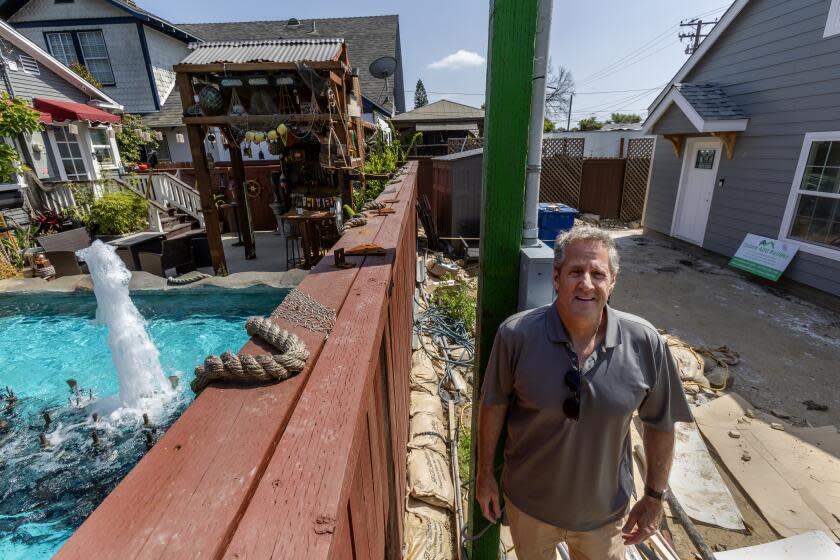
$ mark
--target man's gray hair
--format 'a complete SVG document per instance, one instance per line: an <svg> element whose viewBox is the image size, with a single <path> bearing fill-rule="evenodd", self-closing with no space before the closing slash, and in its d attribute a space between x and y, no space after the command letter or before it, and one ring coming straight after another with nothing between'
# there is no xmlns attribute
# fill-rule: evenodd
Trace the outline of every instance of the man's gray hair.
<svg viewBox="0 0 840 560"><path fill-rule="evenodd" d="M578 241L592 241L601 243L607 248L609 257L609 267L613 276L617 276L619 271L619 255L613 238L605 231L592 226L587 225L575 227L568 231L563 232L558 235L555 241L554 250L554 267L559 270L562 266L564 262L567 248L571 243Z"/></svg>

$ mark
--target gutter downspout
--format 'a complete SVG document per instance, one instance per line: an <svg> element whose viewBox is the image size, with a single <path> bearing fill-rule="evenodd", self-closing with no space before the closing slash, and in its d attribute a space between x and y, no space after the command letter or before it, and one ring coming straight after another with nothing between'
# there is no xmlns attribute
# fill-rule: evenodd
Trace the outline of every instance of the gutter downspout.
<svg viewBox="0 0 840 560"><path fill-rule="evenodd" d="M542 146L543 134L546 84L553 0L540 0L539 9L538 26L535 41L531 110L531 117L529 131L529 145L526 174L525 209L522 237L522 247L539 245L538 234L538 206L540 186Z"/></svg>

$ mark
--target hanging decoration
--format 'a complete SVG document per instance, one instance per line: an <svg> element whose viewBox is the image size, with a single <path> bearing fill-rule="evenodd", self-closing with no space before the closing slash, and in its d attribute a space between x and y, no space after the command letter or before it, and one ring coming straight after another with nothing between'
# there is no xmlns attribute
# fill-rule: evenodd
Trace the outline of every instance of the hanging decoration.
<svg viewBox="0 0 840 560"><path fill-rule="evenodd" d="M221 93L215 86L208 84L203 87L199 93L199 105L204 115L213 116L221 115L224 109L223 100Z"/></svg>

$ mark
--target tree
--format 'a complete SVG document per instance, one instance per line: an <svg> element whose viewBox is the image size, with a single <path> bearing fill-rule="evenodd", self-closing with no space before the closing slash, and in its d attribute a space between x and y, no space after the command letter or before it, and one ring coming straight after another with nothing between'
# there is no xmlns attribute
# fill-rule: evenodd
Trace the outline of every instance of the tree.
<svg viewBox="0 0 840 560"><path fill-rule="evenodd" d="M598 130L602 128L603 123L597 121L595 116L590 117L579 121L579 130L582 131Z"/></svg>
<svg viewBox="0 0 840 560"><path fill-rule="evenodd" d="M100 89L103 85L94 77L87 67L82 64L77 62L71 65L70 69L75 73L95 87Z"/></svg>
<svg viewBox="0 0 840 560"><path fill-rule="evenodd" d="M552 132L556 130L555 123L546 118L544 120L544 128L543 132L546 133Z"/></svg>
<svg viewBox="0 0 840 560"><path fill-rule="evenodd" d="M610 118L610 122L615 123L638 123L642 121L641 116L636 114L632 114L612 113Z"/></svg>
<svg viewBox="0 0 840 560"><path fill-rule="evenodd" d="M415 89L414 104L415 109L425 106L429 103L426 90L423 83L421 79L418 79Z"/></svg>
<svg viewBox="0 0 840 560"><path fill-rule="evenodd" d="M0 92L0 182L9 182L13 174L22 172L28 169L21 161L18 153L15 147L6 143L4 139L14 140L25 134L31 134L41 129L41 124L39 120L39 113L32 109L29 103L19 98L12 97L4 92Z"/></svg>
<svg viewBox="0 0 840 560"><path fill-rule="evenodd" d="M140 116L126 113L122 118L122 126L115 136L120 154L126 164L139 162L141 158L141 150L143 146L156 148L158 144L151 129L143 124Z"/></svg>
<svg viewBox="0 0 840 560"><path fill-rule="evenodd" d="M561 116L565 116L569 108L572 94L573 94L575 85L571 72L562 66L552 68L549 60L549 69L546 81L546 89L545 112L546 116L557 121Z"/></svg>

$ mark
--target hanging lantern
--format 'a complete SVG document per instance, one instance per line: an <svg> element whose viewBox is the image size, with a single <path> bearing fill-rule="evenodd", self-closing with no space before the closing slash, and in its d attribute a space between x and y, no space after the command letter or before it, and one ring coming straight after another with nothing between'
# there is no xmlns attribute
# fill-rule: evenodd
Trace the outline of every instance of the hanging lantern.
<svg viewBox="0 0 840 560"><path fill-rule="evenodd" d="M246 142L253 142L254 140L255 133L252 131L247 131L244 137Z"/></svg>
<svg viewBox="0 0 840 560"><path fill-rule="evenodd" d="M273 142L273 141L277 140L278 135L276 130L271 129L267 132L266 136L268 140Z"/></svg>
<svg viewBox="0 0 840 560"><path fill-rule="evenodd" d="M255 132L254 135L254 142L258 144L263 142L265 138L265 134L262 132Z"/></svg>
<svg viewBox="0 0 840 560"><path fill-rule="evenodd" d="M276 130L277 134L283 145L287 145L288 127L284 124L280 124Z"/></svg>

